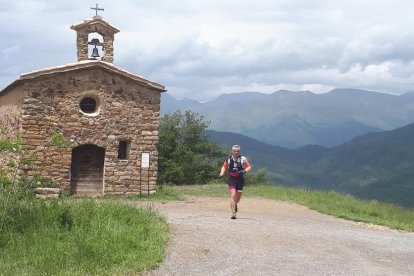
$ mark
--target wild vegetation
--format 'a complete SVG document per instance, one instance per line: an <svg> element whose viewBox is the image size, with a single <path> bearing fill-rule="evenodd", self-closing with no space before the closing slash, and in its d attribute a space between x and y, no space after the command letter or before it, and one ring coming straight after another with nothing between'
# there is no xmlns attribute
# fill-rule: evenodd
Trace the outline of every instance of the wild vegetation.
<svg viewBox="0 0 414 276"><path fill-rule="evenodd" d="M208 140L205 134L205 130L208 126L210 122L205 121L204 117L190 111L181 112L177 111L173 113L165 115L160 119L159 142L157 147L159 156L158 181L160 184L165 183L184 184L205 183L218 176L218 168L226 155L217 144Z"/></svg>
<svg viewBox="0 0 414 276"><path fill-rule="evenodd" d="M164 258L166 245L168 241L168 227L164 219L153 210L133 207L118 201L98 201L90 199L82 199L62 198L58 200L39 200L34 197L33 189L38 185L47 185L39 176L30 177L26 174L24 169L30 166L28 155L22 148L22 140L12 141L0 140L0 152L4 158L7 153L12 153L6 167L0 169L0 274L10 275L123 275L135 273L156 267Z"/></svg>
<svg viewBox="0 0 414 276"><path fill-rule="evenodd" d="M74 201L66 200L41 202L37 201L26 202L27 206L11 225L1 231L0 254L0 271L6 275L126 275L156 267L165 257L165 248L168 241L168 228L163 218L158 215L155 211L147 209L141 209L116 202L98 202L83 199Z"/></svg>

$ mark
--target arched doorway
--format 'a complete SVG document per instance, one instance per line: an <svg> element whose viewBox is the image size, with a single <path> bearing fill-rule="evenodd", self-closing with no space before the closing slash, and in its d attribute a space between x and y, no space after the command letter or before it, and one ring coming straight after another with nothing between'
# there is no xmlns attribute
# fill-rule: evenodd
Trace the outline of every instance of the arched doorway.
<svg viewBox="0 0 414 276"><path fill-rule="evenodd" d="M77 147L72 150L71 175L71 190L74 195L99 195L103 194L103 181L104 169L105 149L91 144L83 145Z"/></svg>

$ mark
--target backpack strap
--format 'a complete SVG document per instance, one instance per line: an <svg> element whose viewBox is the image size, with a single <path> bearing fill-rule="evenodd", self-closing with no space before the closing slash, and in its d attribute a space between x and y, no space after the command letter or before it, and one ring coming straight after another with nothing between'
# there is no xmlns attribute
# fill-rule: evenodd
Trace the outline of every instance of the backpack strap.
<svg viewBox="0 0 414 276"><path fill-rule="evenodd" d="M242 158L242 157L243 156L239 155L236 161L232 159L234 158L231 156L228 157L227 161L229 165L229 170L232 170L234 168L238 168L239 170L243 169Z"/></svg>
<svg viewBox="0 0 414 276"><path fill-rule="evenodd" d="M242 156L239 155L237 159L237 167L240 171L241 170L243 169Z"/></svg>
<svg viewBox="0 0 414 276"><path fill-rule="evenodd" d="M229 166L229 171L231 171L234 167L234 161L232 157L233 156L229 156L227 159L227 162Z"/></svg>

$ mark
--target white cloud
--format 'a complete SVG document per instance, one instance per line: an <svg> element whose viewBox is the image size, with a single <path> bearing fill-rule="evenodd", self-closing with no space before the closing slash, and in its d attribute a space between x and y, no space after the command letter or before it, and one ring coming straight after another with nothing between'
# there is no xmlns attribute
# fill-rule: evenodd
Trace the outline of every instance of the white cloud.
<svg viewBox="0 0 414 276"><path fill-rule="evenodd" d="M413 89L414 77L414 34L410 31L414 23L411 13L414 7L414 2L406 0L384 1L361 0L313 1L302 0L210 1L193 0L173 1L162 0L146 1L119 0L115 1L103 0L98 4L106 10L100 13L104 19L122 31L115 38L115 64L137 74L166 85L170 94L178 98L185 97L202 100L209 100L223 93L250 91L269 93L282 89L295 90L309 90L321 94L336 87L352 87L399 94ZM24 72L76 61L75 34L69 26L95 14L90 8L93 4L78 0L60 2L45 0L32 0L18 1L0 0L0 89L6 86Z"/></svg>

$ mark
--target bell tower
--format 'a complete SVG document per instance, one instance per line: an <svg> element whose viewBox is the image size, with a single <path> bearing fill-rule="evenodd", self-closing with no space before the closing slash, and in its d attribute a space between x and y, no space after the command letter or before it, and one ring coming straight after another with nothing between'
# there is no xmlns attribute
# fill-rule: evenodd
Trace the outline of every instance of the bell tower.
<svg viewBox="0 0 414 276"><path fill-rule="evenodd" d="M86 19L82 22L71 26L71 29L75 30L77 34L77 55L78 61L87 60L101 60L106 62L113 63L114 57L114 49L113 45L114 41L114 35L120 31L103 20L101 16L98 15L98 11L103 11L104 9L98 7L98 3L95 7L90 8L96 11L96 15L91 19Z"/></svg>

